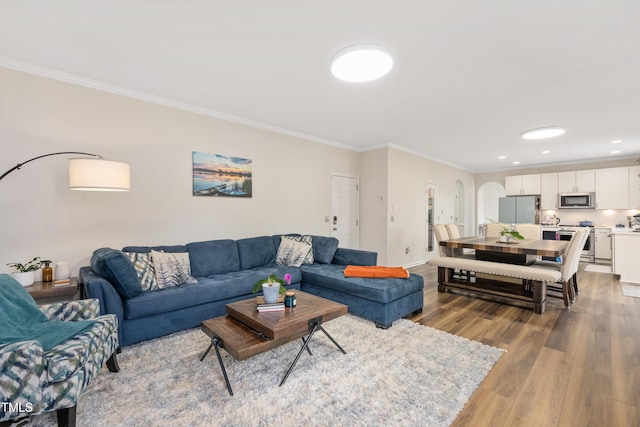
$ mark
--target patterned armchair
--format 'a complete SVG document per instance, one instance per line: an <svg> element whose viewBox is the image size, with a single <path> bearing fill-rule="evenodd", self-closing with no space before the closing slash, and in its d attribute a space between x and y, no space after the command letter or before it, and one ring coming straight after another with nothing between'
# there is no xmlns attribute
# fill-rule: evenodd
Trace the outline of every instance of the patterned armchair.
<svg viewBox="0 0 640 427"><path fill-rule="evenodd" d="M57 410L58 426L75 426L76 405L81 394L106 362L111 373L119 371L115 352L118 346L117 319L114 314L99 316L99 302L96 298L40 306L40 310L51 320L72 321L93 319L95 322L92 327L45 351L40 342L34 340L17 342L0 345L0 426L10 426L15 419L36 414Z"/></svg>

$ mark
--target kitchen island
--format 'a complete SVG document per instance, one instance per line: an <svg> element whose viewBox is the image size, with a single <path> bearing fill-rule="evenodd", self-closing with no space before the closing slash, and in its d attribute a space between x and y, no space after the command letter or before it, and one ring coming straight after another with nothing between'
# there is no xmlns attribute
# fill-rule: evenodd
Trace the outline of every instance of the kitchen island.
<svg viewBox="0 0 640 427"><path fill-rule="evenodd" d="M638 262L638 256L640 253L640 232L635 232L628 228L612 228L612 265L613 273L619 276L621 282L640 283L640 265Z"/></svg>

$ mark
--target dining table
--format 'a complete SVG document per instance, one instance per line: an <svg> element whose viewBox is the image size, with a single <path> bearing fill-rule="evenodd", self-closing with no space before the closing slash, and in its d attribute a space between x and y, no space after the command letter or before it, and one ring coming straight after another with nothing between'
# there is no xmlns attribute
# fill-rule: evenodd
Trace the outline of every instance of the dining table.
<svg viewBox="0 0 640 427"><path fill-rule="evenodd" d="M560 261L569 243L568 241L558 240L518 239L507 242L500 241L497 237L475 236L441 240L438 245L454 249L475 249L475 258L481 260L499 262L522 265L529 265L535 262L540 257L550 257Z"/></svg>

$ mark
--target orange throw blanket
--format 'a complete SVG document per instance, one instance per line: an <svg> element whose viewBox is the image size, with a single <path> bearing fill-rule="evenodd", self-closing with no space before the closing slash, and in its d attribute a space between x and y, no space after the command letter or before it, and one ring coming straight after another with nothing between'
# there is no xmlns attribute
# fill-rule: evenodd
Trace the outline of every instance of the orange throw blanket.
<svg viewBox="0 0 640 427"><path fill-rule="evenodd" d="M409 272L402 267L365 266L360 266L348 265L344 270L344 276L347 277L374 278L409 278Z"/></svg>

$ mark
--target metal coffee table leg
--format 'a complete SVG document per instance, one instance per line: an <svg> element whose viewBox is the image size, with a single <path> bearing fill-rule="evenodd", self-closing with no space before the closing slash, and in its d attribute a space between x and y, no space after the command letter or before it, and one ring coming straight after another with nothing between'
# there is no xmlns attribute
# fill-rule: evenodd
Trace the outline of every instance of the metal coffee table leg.
<svg viewBox="0 0 640 427"><path fill-rule="evenodd" d="M293 362L287 371L279 386L282 386L286 381L289 375L297 363L301 355L306 348L308 352L309 350L308 345L312 337L317 330L321 330L338 348L344 355L346 352L331 336L321 325L322 321L321 319L315 319L309 322L311 327L312 324L313 327L310 333L305 340L303 337L303 344L301 348L297 354Z"/></svg>
<svg viewBox="0 0 640 427"><path fill-rule="evenodd" d="M206 356L211 349L211 347L214 347L223 375L229 394L233 397L233 393L231 385L227 375L225 367L223 363L223 360L220 353L219 348L222 344L222 341L218 337L214 337L211 341L211 343L199 361L203 361Z"/></svg>

